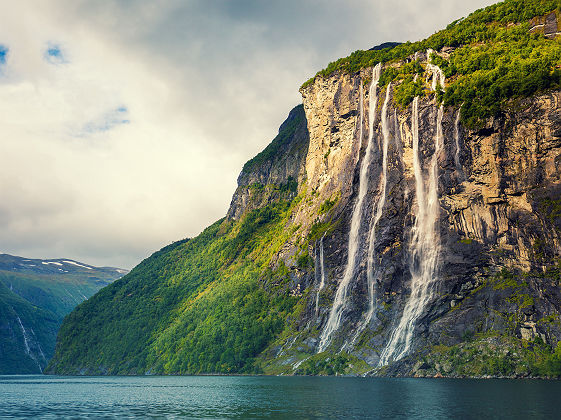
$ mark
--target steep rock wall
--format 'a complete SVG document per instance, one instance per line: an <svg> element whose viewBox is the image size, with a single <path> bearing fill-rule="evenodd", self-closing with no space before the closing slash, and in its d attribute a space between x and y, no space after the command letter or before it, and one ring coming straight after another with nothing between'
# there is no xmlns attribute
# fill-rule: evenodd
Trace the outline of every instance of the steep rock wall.
<svg viewBox="0 0 561 420"><path fill-rule="evenodd" d="M559 323L560 295L557 283L540 277L561 257L559 201L561 197L561 127L560 92L552 92L517 102L499 118L489 121L486 127L469 131L457 119L457 109L445 109L442 121L444 147L437 153L439 212L438 223L438 269L430 299L414 323L414 339L410 354L389 370L390 374L413 374L412 362L433 345L461 343L467 334L496 332L526 339L540 338L554 346L561 338ZM307 223L308 230L315 223L331 223L334 227L322 240L327 285L321 293L319 310L315 313L315 294L318 288L318 276L308 278L311 292L298 328L300 336L308 336L300 350L311 355L317 350L319 333L324 326L347 261L348 232L358 189L358 169L363 159L372 159L368 169L369 185L359 233L360 243L355 271L339 329L334 335L330 351L344 349L374 367L378 366L380 354L389 341L411 293L410 244L415 217L418 211L413 160L412 107L401 109L390 99L387 198L375 235L375 315L353 344L349 344L364 319L368 307L367 262L369 232L381 190L381 143L380 112L386 89L378 89L378 108L375 113L374 136L375 146L371 156L365 156L368 121L370 68L353 75L341 74L319 79L302 91L310 139L305 165L308 191L316 196L301 207L294 221ZM430 95L419 101L419 158L424 176L428 174L435 147L438 106ZM524 274L526 280L503 287L496 287L497 273L500 269ZM334 196L341 197L329 214L317 215L319 206ZM312 255L320 255L317 242L310 244ZM539 321L552 316L557 321L546 323ZM360 112L361 94L364 110Z"/></svg>
<svg viewBox="0 0 561 420"><path fill-rule="evenodd" d="M279 133L267 148L251 160L246 163L238 178L238 186L233 196L231 204L226 217L231 220L239 220L242 216L251 210L265 206L269 202L281 199L289 199L294 197L305 176L304 163L307 154L309 141L306 118L303 108L301 104L293 109L279 129Z"/></svg>

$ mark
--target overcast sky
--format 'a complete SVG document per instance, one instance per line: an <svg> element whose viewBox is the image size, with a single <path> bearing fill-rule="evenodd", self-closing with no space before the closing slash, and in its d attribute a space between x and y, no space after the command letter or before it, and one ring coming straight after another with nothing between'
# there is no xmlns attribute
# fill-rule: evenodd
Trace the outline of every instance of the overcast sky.
<svg viewBox="0 0 561 420"><path fill-rule="evenodd" d="M476 9L495 2L491 0L305 0L95 1L3 1L0 6L0 252L36 258L73 258L87 263L131 268L154 251L175 240L197 235L203 228L225 215L242 164L268 144L291 108L300 102L299 85L330 62L357 49L366 49L386 41L420 40Z"/></svg>

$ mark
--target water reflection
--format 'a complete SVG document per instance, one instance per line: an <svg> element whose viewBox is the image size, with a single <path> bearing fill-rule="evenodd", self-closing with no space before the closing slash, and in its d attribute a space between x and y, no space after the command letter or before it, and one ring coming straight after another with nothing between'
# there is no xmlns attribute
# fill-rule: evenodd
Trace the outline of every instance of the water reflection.
<svg viewBox="0 0 561 420"><path fill-rule="evenodd" d="M36 376L0 376L0 418L213 418L410 418L414 419L491 418L525 419L532 418L556 418L559 414L557 399L561 392L561 381L413 379L282 377L62 377Z"/></svg>

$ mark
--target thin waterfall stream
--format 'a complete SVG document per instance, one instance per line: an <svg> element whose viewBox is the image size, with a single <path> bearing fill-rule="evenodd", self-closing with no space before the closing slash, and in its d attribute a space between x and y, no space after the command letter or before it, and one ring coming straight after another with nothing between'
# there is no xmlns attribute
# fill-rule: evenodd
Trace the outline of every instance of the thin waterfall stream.
<svg viewBox="0 0 561 420"><path fill-rule="evenodd" d="M325 235L325 233L320 240L319 247L319 252L320 262L319 266L320 272L320 283L317 292L316 296L315 309L315 313L317 317L319 307L319 296L325 285L325 276L324 255L324 251L323 242Z"/></svg>
<svg viewBox="0 0 561 420"><path fill-rule="evenodd" d="M455 147L455 151L454 160L457 172L463 177L463 172L460 160L460 142L459 144L460 136L460 130L459 130L461 114L461 107L457 113L455 121L454 130Z"/></svg>

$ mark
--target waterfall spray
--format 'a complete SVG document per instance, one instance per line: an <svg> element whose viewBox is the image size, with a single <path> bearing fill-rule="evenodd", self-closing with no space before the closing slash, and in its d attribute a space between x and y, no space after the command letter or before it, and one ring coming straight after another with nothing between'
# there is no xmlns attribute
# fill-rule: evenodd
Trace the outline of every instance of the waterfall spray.
<svg viewBox="0 0 561 420"><path fill-rule="evenodd" d="M356 261L359 248L359 234L362 218L363 202L368 190L368 173L370 158L372 152L373 142L374 121L377 104L377 88L381 72L381 64L374 66L369 93L369 131L367 147L365 153L360 169L358 197L354 207L351 222L351 227L349 232L347 265L342 279L338 286L332 307L331 308L328 320L320 336L320 341L318 347L318 352L324 351L330 343L333 334L340 326L343 313L347 303L347 296L350 284L355 274ZM362 83L360 84L360 118L361 124L360 135L360 141L362 141L362 128L363 114Z"/></svg>
<svg viewBox="0 0 561 420"><path fill-rule="evenodd" d="M434 290L433 286L436 281L440 243L438 224L440 208L438 198L438 157L443 148L443 137L442 122L444 110L442 105L438 109L434 152L431 159L428 177L428 188L425 187L419 155L419 113L418 109L419 97L414 99L412 110L413 160L417 205L417 210L409 248L409 268L411 275L411 294L405 306L399 323L392 333L389 341L381 354L379 365L382 366L400 359L406 355L410 349L416 322L422 314L427 305L433 297ZM442 72L437 66L431 65L428 70L432 72L434 89L439 83L444 89L444 77Z"/></svg>

